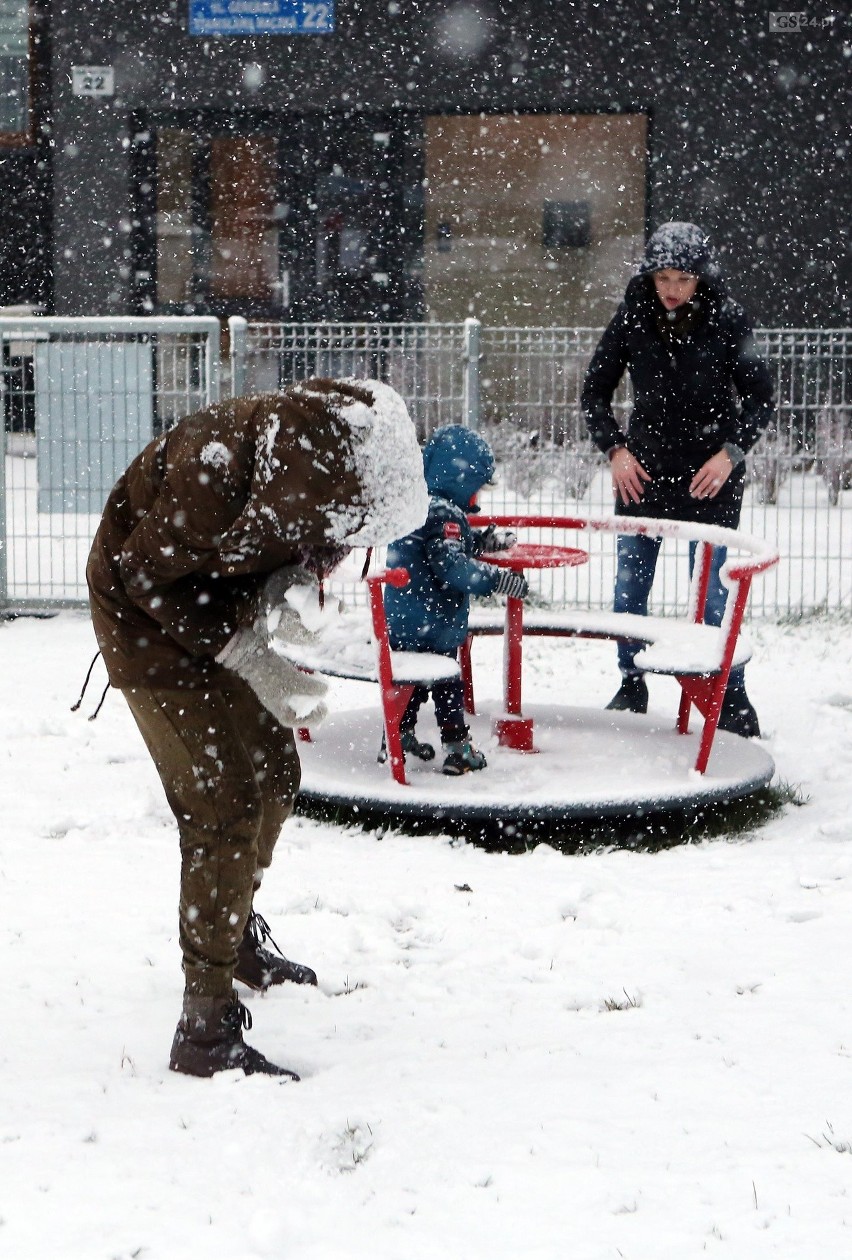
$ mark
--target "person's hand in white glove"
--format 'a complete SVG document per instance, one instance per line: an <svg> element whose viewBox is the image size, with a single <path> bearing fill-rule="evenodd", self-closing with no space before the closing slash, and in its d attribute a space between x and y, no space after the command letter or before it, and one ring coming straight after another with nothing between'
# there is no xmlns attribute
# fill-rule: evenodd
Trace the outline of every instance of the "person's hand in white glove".
<svg viewBox="0 0 852 1260"><path fill-rule="evenodd" d="M240 628L217 656L217 661L247 682L263 705L281 725L288 727L315 727L323 721L328 711L323 699L327 692L327 684L318 676L304 671L276 654L270 645L264 618L259 621L260 629L249 627Z"/></svg>
<svg viewBox="0 0 852 1260"><path fill-rule="evenodd" d="M271 572L264 582L261 595L261 614L267 614L284 606L289 592L295 587L311 587L318 589L317 579L306 569L299 565L285 565Z"/></svg>
<svg viewBox="0 0 852 1260"><path fill-rule="evenodd" d="M273 572L265 582L262 597L262 610L272 640L283 644L318 645L323 631L327 631L337 623L342 607L339 601L332 599L320 600L318 580L304 568L297 566L285 566Z"/></svg>

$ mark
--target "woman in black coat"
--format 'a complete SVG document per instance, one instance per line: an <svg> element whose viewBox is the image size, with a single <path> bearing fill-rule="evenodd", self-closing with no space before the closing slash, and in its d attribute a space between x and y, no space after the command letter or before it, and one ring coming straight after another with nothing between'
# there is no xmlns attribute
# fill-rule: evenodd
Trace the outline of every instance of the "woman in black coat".
<svg viewBox="0 0 852 1260"><path fill-rule="evenodd" d="M728 297L718 264L706 234L693 223L667 223L657 230L648 242L643 261L597 348L585 376L582 401L591 439L610 459L617 514L681 520L738 527L745 477L745 457L774 414L771 374L755 351L750 320L742 308ZM620 535L614 602L616 611L646 614L661 539ZM649 694L642 674L633 663L641 644L622 642L617 652L623 683L608 708L645 713ZM742 669L732 670L718 726L745 736L759 736L758 718L746 695ZM718 576L725 549L715 548L705 618L709 624L721 624L727 594ZM612 410L612 398L625 370L629 371L634 393L633 408L626 431L620 429Z"/></svg>

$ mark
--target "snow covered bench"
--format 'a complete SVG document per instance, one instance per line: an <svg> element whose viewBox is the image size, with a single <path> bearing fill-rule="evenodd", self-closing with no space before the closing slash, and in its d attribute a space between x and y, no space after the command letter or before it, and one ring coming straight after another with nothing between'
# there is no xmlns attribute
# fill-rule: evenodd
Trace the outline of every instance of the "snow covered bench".
<svg viewBox="0 0 852 1260"><path fill-rule="evenodd" d="M643 671L662 674L703 676L721 672L722 642L720 628L671 618L581 609L564 611L529 609L524 614L524 637L545 636L580 637L638 641L647 644L636 656L637 664ZM471 636L504 634L505 618L500 609L477 609L470 614L469 629ZM738 636L731 666L743 666L752 656L751 646L743 636Z"/></svg>
<svg viewBox="0 0 852 1260"><path fill-rule="evenodd" d="M392 777L399 783L406 784L404 759L401 745L400 722L414 689L419 685L428 687L437 682L459 675L460 667L456 661L440 654L394 651L390 647L382 594L382 585L405 586L409 580L408 570L397 568L384 571L365 579L369 594L370 621L347 615L341 619L342 636L324 636L321 648L291 644L276 646L276 651L299 668L324 675L379 684L387 750ZM300 739L311 740L307 730L299 730Z"/></svg>
<svg viewBox="0 0 852 1260"><path fill-rule="evenodd" d="M705 720L695 767L700 774L706 770L731 667L744 665L751 657L750 644L739 634L752 578L778 562L778 554L760 541L728 529L677 521L622 517L601 518L479 515L474 519L477 525L493 524L501 528L587 531L682 538L697 544L686 618L660 617L591 610L524 610L523 636L547 635L641 641L646 645L636 657L636 663L644 671L675 676L682 690L676 730L686 734L693 703ZM506 622L499 610L480 608L471 612L468 639L459 653L467 712L475 712L470 648L475 635L504 634ZM748 553L745 557L727 558L720 574L730 592L722 625L716 628L703 623L713 547Z"/></svg>

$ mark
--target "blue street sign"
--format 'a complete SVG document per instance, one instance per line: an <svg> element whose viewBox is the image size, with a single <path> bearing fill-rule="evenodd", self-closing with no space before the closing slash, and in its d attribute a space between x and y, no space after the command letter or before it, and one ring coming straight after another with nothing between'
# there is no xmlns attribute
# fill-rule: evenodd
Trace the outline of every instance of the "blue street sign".
<svg viewBox="0 0 852 1260"><path fill-rule="evenodd" d="M335 28L335 0L327 0L321 3L308 0L189 0L189 31L191 35L214 36L319 34L333 32Z"/></svg>

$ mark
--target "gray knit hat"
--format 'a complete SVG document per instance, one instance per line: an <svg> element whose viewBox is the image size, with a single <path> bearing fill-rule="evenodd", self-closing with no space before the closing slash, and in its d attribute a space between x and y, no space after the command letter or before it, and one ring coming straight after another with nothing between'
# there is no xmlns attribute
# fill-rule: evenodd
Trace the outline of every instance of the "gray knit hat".
<svg viewBox="0 0 852 1260"><path fill-rule="evenodd" d="M721 268L707 234L697 225L686 222L670 222L663 225L654 232L647 244L644 257L639 269L641 275L667 269L672 269L695 275L707 283L715 286L722 278Z"/></svg>

